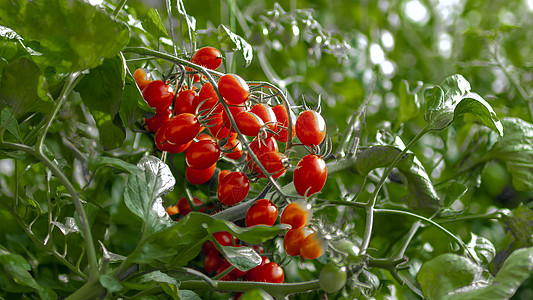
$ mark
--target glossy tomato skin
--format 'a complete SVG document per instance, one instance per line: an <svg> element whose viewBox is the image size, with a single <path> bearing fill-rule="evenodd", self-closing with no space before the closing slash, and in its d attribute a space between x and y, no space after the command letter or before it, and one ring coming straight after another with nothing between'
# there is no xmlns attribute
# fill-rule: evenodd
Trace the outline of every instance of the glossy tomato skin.
<svg viewBox="0 0 533 300"><path fill-rule="evenodd" d="M278 178L283 175L286 171L284 164L287 159L283 153L277 152L267 152L258 154L258 159L267 172L271 174L274 179ZM251 171L253 166L253 173L257 173L259 178L266 178L265 174L261 170L258 165L252 162L249 166Z"/></svg>
<svg viewBox="0 0 533 300"><path fill-rule="evenodd" d="M227 100L229 104L239 105L243 104L248 98L250 94L248 85L244 79L238 75L234 74L226 74L219 78L218 84L218 88L220 93L223 98Z"/></svg>
<svg viewBox="0 0 533 300"><path fill-rule="evenodd" d="M155 137L155 142L158 149L162 151L166 151L172 153L180 153L186 150L190 145L192 141L184 144L173 144L169 142L168 141L166 137L166 131L169 125L169 122L168 122L164 124L157 130Z"/></svg>
<svg viewBox="0 0 533 300"><path fill-rule="evenodd" d="M150 107L155 108L158 110L164 110L168 108L172 102L174 94L168 90L168 86L161 80L157 80L149 83L143 91L143 97Z"/></svg>
<svg viewBox="0 0 533 300"><path fill-rule="evenodd" d="M133 75L133 77L135 81L141 92L145 89L152 80L150 78L145 70L141 68L137 69L136 69Z"/></svg>
<svg viewBox="0 0 533 300"><path fill-rule="evenodd" d="M155 115L153 117L145 119L145 125L147 130L155 133L161 127L171 119L172 112L168 108L166 109L161 111L157 111Z"/></svg>
<svg viewBox="0 0 533 300"><path fill-rule="evenodd" d="M289 124L289 115L284 104L280 104L273 107L272 108L276 116L278 123L278 134L274 136L277 141L284 142L288 142L288 130L284 128L279 127L284 127L288 128ZM291 139L295 136L296 132L294 126L296 119L292 111L290 111L291 117L293 121Z"/></svg>
<svg viewBox="0 0 533 300"><path fill-rule="evenodd" d="M249 208L246 214L245 218L246 226L249 227L257 225L263 225L272 226L276 221L278 214L278 209L270 200L266 199L259 199Z"/></svg>
<svg viewBox="0 0 533 300"><path fill-rule="evenodd" d="M244 173L240 172L231 172L222 179L219 183L217 189L217 195L220 202L226 205L234 205L242 201L248 194L250 187L250 182Z"/></svg>
<svg viewBox="0 0 533 300"><path fill-rule="evenodd" d="M207 182L214 175L216 168L216 163L211 166L205 169L195 169L187 166L186 169L186 177L189 182L190 183L194 185L199 185Z"/></svg>
<svg viewBox="0 0 533 300"><path fill-rule="evenodd" d="M181 215L184 216L188 214L192 211L192 209L187 198L186 197L182 197L177 201L177 206ZM199 206L203 205L203 202L199 199L195 197L193 197L193 205L195 206ZM202 212L206 209L203 207L197 211Z"/></svg>
<svg viewBox="0 0 533 300"><path fill-rule="evenodd" d="M314 232L306 237L302 242L300 249L300 256L305 259L315 259L319 257L324 254L325 250L325 242L318 232Z"/></svg>
<svg viewBox="0 0 533 300"><path fill-rule="evenodd" d="M286 224L291 225L291 229L298 229L304 227L312 217L312 206L304 201L295 201L286 206L282 213L280 217L280 224Z"/></svg>
<svg viewBox="0 0 533 300"><path fill-rule="evenodd" d="M326 132L326 124L322 116L317 112L313 110L308 110L301 113L298 117L296 121L295 127L296 135L302 144L308 146L319 145L323 140L325 136Z"/></svg>
<svg viewBox="0 0 533 300"><path fill-rule="evenodd" d="M200 105L199 108L199 112L201 112L201 115L205 115L210 109L214 107L216 108L212 111L216 113L221 113L223 109L221 105L218 103L219 99L217 94L210 82L205 82L201 88L198 95L198 101Z"/></svg>
<svg viewBox="0 0 533 300"><path fill-rule="evenodd" d="M175 206L168 206L166 209L167 214L170 216L174 215L179 213L179 207L178 209L177 205L173 205Z"/></svg>
<svg viewBox="0 0 533 300"><path fill-rule="evenodd" d="M232 139L237 137L237 135L235 132L231 132L229 129L224 126L222 122L220 123L215 125L211 127L207 127L212 136L219 140L226 139L224 138Z"/></svg>
<svg viewBox="0 0 533 300"><path fill-rule="evenodd" d="M321 270L319 274L319 285L325 292L330 293L335 293L342 289L346 283L347 277L346 268L343 266L338 266L331 262L324 266Z"/></svg>
<svg viewBox="0 0 533 300"><path fill-rule="evenodd" d="M193 143L189 147L186 152L185 158L187 166L197 169L203 169L207 168L217 162L220 156L220 150L216 142L212 140L202 140Z"/></svg>
<svg viewBox="0 0 533 300"><path fill-rule="evenodd" d="M235 138L230 138L227 142L223 147L225 150L232 151L229 153L225 153L224 156L231 159L237 160L241 158L243 154L243 151L241 143Z"/></svg>
<svg viewBox="0 0 533 300"><path fill-rule="evenodd" d="M224 258L220 257L219 253L212 251L207 254L204 261L204 269L207 275L208 274L209 274L216 271L220 265L224 262Z"/></svg>
<svg viewBox="0 0 533 300"><path fill-rule="evenodd" d="M183 113L174 117L168 122L168 126L165 132L166 137L168 141L174 144L184 144L189 142L193 140L198 134L201 131L202 127L200 123L194 114L187 113Z"/></svg>
<svg viewBox="0 0 533 300"><path fill-rule="evenodd" d="M269 262L265 264L255 268L249 271L246 277L246 280L251 281L261 282L278 283L284 283L284 272L281 266L274 262ZM256 270L253 272L251 271Z"/></svg>
<svg viewBox="0 0 533 300"><path fill-rule="evenodd" d="M304 240L310 233L308 229L304 227L301 228L288 230L286 234L285 234L283 246L286 253L291 256L300 256L300 249Z"/></svg>
<svg viewBox="0 0 533 300"><path fill-rule="evenodd" d="M257 277L259 269L266 264L270 262L270 260L265 256L261 256L262 261L261 261L260 265L248 271L248 272L245 277L245 280L250 281L258 281L254 279Z"/></svg>
<svg viewBox="0 0 533 300"><path fill-rule="evenodd" d="M179 92L176 99L174 110L174 115L178 115L182 113L187 113L196 114L197 107L199 103L199 96L195 91L188 89Z"/></svg>
<svg viewBox="0 0 533 300"><path fill-rule="evenodd" d="M231 115L234 119L240 113L245 111L245 107L243 106L241 106L229 105L228 108ZM223 118L223 122L225 127L229 129L233 126L232 125L229 117L225 110L223 110L222 114Z"/></svg>
<svg viewBox="0 0 533 300"><path fill-rule="evenodd" d="M214 70L218 68L221 64L223 60L222 54L219 50L213 47L202 47L195 52L191 59L191 62L209 69Z"/></svg>
<svg viewBox="0 0 533 300"><path fill-rule="evenodd" d="M297 192L302 196L306 195L309 196L319 192L325 184L327 177L327 169L326 164L322 158L313 154L304 156L298 163L293 175L293 181Z"/></svg>
<svg viewBox="0 0 533 300"><path fill-rule="evenodd" d="M263 120L258 116L252 112L244 111L239 113L234 117L237 127L241 133L246 136L249 136L253 137L259 134L261 128L264 124Z"/></svg>
<svg viewBox="0 0 533 300"><path fill-rule="evenodd" d="M270 130L277 132L277 119L275 114L271 107L267 105L262 103L258 103L253 106L250 111L260 117Z"/></svg>

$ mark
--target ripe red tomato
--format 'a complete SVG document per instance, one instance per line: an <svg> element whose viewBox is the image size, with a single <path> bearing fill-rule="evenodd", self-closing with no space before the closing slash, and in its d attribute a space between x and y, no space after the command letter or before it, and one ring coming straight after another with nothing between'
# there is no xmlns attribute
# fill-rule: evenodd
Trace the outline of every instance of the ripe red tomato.
<svg viewBox="0 0 533 300"><path fill-rule="evenodd" d="M271 175L274 179L278 178L283 175L286 171L285 165L284 165L287 159L283 153L277 152L266 152L258 154L258 158L262 165ZM249 169L258 174L258 178L266 178L265 174L261 170L258 165L250 161Z"/></svg>
<svg viewBox="0 0 533 300"><path fill-rule="evenodd" d="M225 271L225 270L232 265L225 261L217 268L216 272L216 276L217 275ZM233 281L237 279L237 278L232 276L230 272L219 279L219 280L226 281Z"/></svg>
<svg viewBox="0 0 533 300"><path fill-rule="evenodd" d="M214 70L218 68L222 64L223 57L221 53L218 49L211 47L205 47L198 49L192 57L191 62L209 69Z"/></svg>
<svg viewBox="0 0 533 300"><path fill-rule="evenodd" d="M140 68L138 69L136 69L133 75L133 77L135 81L141 92L147 87L150 82L152 82L151 78L150 78L148 73L144 69Z"/></svg>
<svg viewBox="0 0 533 300"><path fill-rule="evenodd" d="M257 225L263 225L272 226L276 221L278 214L278 209L270 200L266 199L257 200L248 210L245 217L246 227L249 227Z"/></svg>
<svg viewBox="0 0 533 300"><path fill-rule="evenodd" d="M277 119L275 114L271 107L267 105L262 103L258 103L253 106L250 111L254 113L260 117L270 130L277 132Z"/></svg>
<svg viewBox="0 0 533 300"><path fill-rule="evenodd" d="M261 261L260 265L248 271L248 272L245 277L245 280L248 281L256 281L255 279L257 276L259 268L270 262L267 256L261 256L262 261Z"/></svg>
<svg viewBox="0 0 533 300"><path fill-rule="evenodd" d="M291 229L298 229L304 227L311 218L312 216L312 206L304 201L295 201L286 206L282 213L280 217L280 224L286 224L291 225Z"/></svg>
<svg viewBox="0 0 533 300"><path fill-rule="evenodd" d="M190 183L194 185L199 185L207 182L213 176L216 169L216 163L211 166L205 169L195 169L187 166L186 169L186 177L189 182Z"/></svg>
<svg viewBox="0 0 533 300"><path fill-rule="evenodd" d="M166 109L161 111L157 111L155 115L153 117L145 119L145 125L147 130L151 132L157 132L158 129L170 120L172 113L168 108Z"/></svg>
<svg viewBox="0 0 533 300"><path fill-rule="evenodd" d="M230 138L227 143L223 146L224 150L231 151L230 153L225 153L224 156L231 159L237 160L241 158L243 154L243 149L241 143L235 138Z"/></svg>
<svg viewBox="0 0 533 300"><path fill-rule="evenodd" d="M242 134L248 136L258 136L259 132L261 128L264 124L263 120L257 115L255 113L248 111L243 111L234 116L237 127Z"/></svg>
<svg viewBox="0 0 533 300"><path fill-rule="evenodd" d="M168 90L168 86L161 80L157 80L149 83L143 91L143 97L150 107L155 108L160 111L163 111L169 107L172 102L174 94Z"/></svg>
<svg viewBox="0 0 533 300"><path fill-rule="evenodd" d="M306 237L302 242L300 249L300 256L305 259L315 259L319 257L324 254L325 250L325 242L318 232L314 232Z"/></svg>
<svg viewBox="0 0 533 300"><path fill-rule="evenodd" d="M248 85L244 79L238 75L234 74L226 74L219 78L218 84L218 88L220 93L223 98L227 100L230 104L239 105L244 103L248 98L250 94Z"/></svg>
<svg viewBox="0 0 533 300"><path fill-rule="evenodd" d="M236 239L230 232L224 231L219 231L221 232L217 232L213 233L213 238L222 246L234 246L237 240Z"/></svg>
<svg viewBox="0 0 533 300"><path fill-rule="evenodd" d="M298 162L297 167L293 175L293 181L297 192L302 196L306 195L310 196L320 191L323 187L326 181L327 177L327 169L326 164L322 158L316 155L311 154L305 156Z"/></svg>
<svg viewBox="0 0 533 300"><path fill-rule="evenodd" d="M220 150L216 142L212 140L200 140L200 141L193 143L187 150L185 154L185 158L187 166L196 169L203 169L207 168L217 162L220 156Z"/></svg>
<svg viewBox="0 0 533 300"><path fill-rule="evenodd" d="M174 115L178 115L182 113L187 113L196 114L196 110L199 103L199 97L197 93L190 89L186 89L179 92L176 99L174 110Z"/></svg>
<svg viewBox="0 0 533 300"><path fill-rule="evenodd" d="M212 251L207 254L206 255L204 262L204 268L205 272L209 275L211 273L216 271L221 264L223 264L224 260L217 252L213 251Z"/></svg>
<svg viewBox="0 0 533 300"><path fill-rule="evenodd" d="M210 82L204 83L199 92L198 103L201 103L199 110L203 116L205 114L216 105L218 106L213 111L218 113L223 111L223 107L218 103L219 98Z"/></svg>
<svg viewBox="0 0 533 300"><path fill-rule="evenodd" d="M313 110L308 110L301 113L298 117L296 121L295 127L296 135L302 144L307 146L318 145L322 142L325 136L326 132L326 124L322 116L317 112Z"/></svg>
<svg viewBox="0 0 533 300"><path fill-rule="evenodd" d="M285 105L281 104L271 107L276 116L278 123L278 133L275 137L277 141L283 142L287 142L288 136L288 130L286 129L289 125L289 116L286 109ZM291 139L295 137L296 132L294 127L294 123L296 119L292 111L290 111L291 117L293 121L292 128L292 134ZM280 129L279 127L286 127Z"/></svg>
<svg viewBox="0 0 533 300"><path fill-rule="evenodd" d="M168 142L167 138L166 137L166 131L168 127L169 123L168 121L167 123L163 124L157 131L155 137L155 142L158 149L162 151L166 151L172 153L180 153L186 150L190 145L192 141L189 142L184 144L175 144Z"/></svg>
<svg viewBox="0 0 533 300"><path fill-rule="evenodd" d="M219 173L218 178L219 183L223 178L231 172L230 170L221 170Z"/></svg>
<svg viewBox="0 0 533 300"><path fill-rule="evenodd" d="M274 262L269 262L265 264L255 268L249 271L246 277L246 280L251 281L261 282L280 283L284 283L284 272L281 266Z"/></svg>
<svg viewBox="0 0 533 300"><path fill-rule="evenodd" d="M311 232L307 228L303 227L301 228L288 230L284 238L284 249L287 254L291 256L300 256L300 249L304 240Z"/></svg>
<svg viewBox="0 0 533 300"><path fill-rule="evenodd" d="M217 189L217 195L220 202L226 205L234 205L242 201L248 194L250 188L250 184L249 180L244 173L240 172L231 172L222 179L219 183Z"/></svg>
<svg viewBox="0 0 533 300"><path fill-rule="evenodd" d="M184 216L188 214L192 211L192 209L187 198L185 197L181 197L178 201L176 206L177 206L181 215ZM197 197L193 197L193 203L194 207L203 205L203 202L199 199ZM206 209L203 207L197 211L202 212Z"/></svg>
<svg viewBox="0 0 533 300"><path fill-rule="evenodd" d="M193 114L187 113L183 113L174 117L168 122L168 126L165 132L166 137L168 141L174 144L184 144L189 142L193 140L198 134L202 129L202 127L196 116Z"/></svg>
<svg viewBox="0 0 533 300"><path fill-rule="evenodd" d="M225 138L232 139L237 137L237 135L235 132L231 132L228 128L224 127L222 122L220 123L210 127L208 127L208 129L212 136L219 140L221 140Z"/></svg>
<svg viewBox="0 0 533 300"><path fill-rule="evenodd" d="M236 116L240 113L245 111L245 107L243 106L241 106L229 105L228 108L232 117L235 119ZM229 129L232 127L231 122L229 117L225 110L223 110L222 114L223 118L223 122L225 127Z"/></svg>

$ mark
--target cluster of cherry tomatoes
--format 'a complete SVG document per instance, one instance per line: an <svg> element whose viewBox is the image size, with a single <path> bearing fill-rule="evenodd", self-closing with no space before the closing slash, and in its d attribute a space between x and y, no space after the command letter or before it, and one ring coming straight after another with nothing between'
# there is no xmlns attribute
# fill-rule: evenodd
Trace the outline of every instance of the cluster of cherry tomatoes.
<svg viewBox="0 0 533 300"><path fill-rule="evenodd" d="M187 66L189 85L180 83L175 92L164 80L151 80L143 69L135 70L134 78L149 106L156 109L155 116L145 119L145 129L155 134L155 144L159 150L174 153L185 152L186 176L189 183L197 185L206 183L213 177L219 160L223 157L236 163L240 171L221 170L218 177L217 198L223 207L237 204L246 198L250 189L250 180L270 177L274 180L285 174L290 164L287 154L292 146L307 146L311 153L301 158L293 171L293 182L297 193L305 199L321 191L326 181L327 173L326 163L314 150L325 140L326 126L323 117L316 110L305 110L296 118L286 102L271 105L268 101L276 97L262 97L259 85L249 84L237 74L221 74L214 87L211 80L203 83L196 72ZM314 260L325 252L325 244L320 234L309 229L307 225L312 215L310 205L304 200L298 200L287 205L281 214L280 222L291 226L284 238L284 248L287 254ZM234 280L241 278L246 280L282 283L284 279L284 269L264 256L261 265L247 272L236 269L223 276L221 280ZM278 218L278 208L269 199L259 199L249 208L245 218L246 226L274 225ZM219 274L231 266L210 241L203 246L205 273ZM205 47L198 50L192 57L191 62L211 70L216 70L222 64L222 55L216 48ZM217 209L216 205L207 206L196 197L191 203L183 196L175 205L167 208L167 214L184 216L192 211L207 212ZM241 246L229 232L218 232L213 236L221 246ZM278 143L286 143L285 153L279 151ZM299 142L292 144L295 135Z"/></svg>

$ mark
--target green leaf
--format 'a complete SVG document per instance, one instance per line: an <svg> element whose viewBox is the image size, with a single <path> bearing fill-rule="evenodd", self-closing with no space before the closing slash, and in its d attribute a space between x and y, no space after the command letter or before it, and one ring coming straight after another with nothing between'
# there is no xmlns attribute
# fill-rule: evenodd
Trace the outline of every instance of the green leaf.
<svg viewBox="0 0 533 300"><path fill-rule="evenodd" d="M414 117L419 113L420 107L420 102L418 98L418 92L422 86L422 82L417 82L417 86L412 90L410 90L409 83L405 80L401 80L399 87L399 105L397 119L397 126L409 120Z"/></svg>
<svg viewBox="0 0 533 300"><path fill-rule="evenodd" d="M44 300L54 300L58 299L58 295L50 288L40 286L38 289L38 293L41 299Z"/></svg>
<svg viewBox="0 0 533 300"><path fill-rule="evenodd" d="M157 10L153 8L150 8L147 13L142 23L144 29L155 37L155 38L168 37L168 34L163 24L163 22Z"/></svg>
<svg viewBox="0 0 533 300"><path fill-rule="evenodd" d="M464 196L468 190L468 188L463 184L454 181L447 187L446 192L445 199L443 202L443 207L449 207L457 200Z"/></svg>
<svg viewBox="0 0 533 300"><path fill-rule="evenodd" d="M505 163L508 170L512 177L512 182L515 189L519 191L529 191L533 190L533 124L529 123L518 118L505 118L501 120L505 133L502 139L496 143L485 156L484 159L496 159Z"/></svg>
<svg viewBox="0 0 533 300"><path fill-rule="evenodd" d="M135 82L129 70L126 75L124 90L122 94L120 109L119 111L120 117L123 122L128 129L133 130L135 122L142 117L143 113L153 110L149 107L147 103L143 98L142 94Z"/></svg>
<svg viewBox="0 0 533 300"><path fill-rule="evenodd" d="M31 54L37 54L31 48L26 48L23 43L23 39L15 32L11 29L0 25L0 57L9 62L14 60L22 56L28 56Z"/></svg>
<svg viewBox="0 0 533 300"><path fill-rule="evenodd" d="M219 245L225 258L227 259L230 264L241 271L247 271L251 269L260 265L262 260L260 255L256 251L249 247L244 247L222 246Z"/></svg>
<svg viewBox="0 0 533 300"><path fill-rule="evenodd" d="M491 241L483 237L475 235L474 233L471 233L471 238L470 242L466 245L471 251L469 252L475 254L474 259L482 265L486 265L492 261L496 254L496 250L494 246Z"/></svg>
<svg viewBox="0 0 533 300"><path fill-rule="evenodd" d="M10 264L3 264L4 270L7 274L10 274L13 278L13 279L17 284L27 286L35 289L39 289L39 285L31 275L25 268L18 265Z"/></svg>
<svg viewBox="0 0 533 300"><path fill-rule="evenodd" d="M168 166L156 157L152 156L148 156L142 158L137 165L139 170L133 173L129 177L125 191L124 200L128 209L143 220L144 224L144 236L147 237L154 233L169 227L173 225L173 221L170 219L163 206L161 196L171 192L175 184L175 180Z"/></svg>
<svg viewBox="0 0 533 300"><path fill-rule="evenodd" d="M529 247L533 246L533 238L532 240L533 232L533 211L528 208L521 203L517 208L513 209L510 213L502 213L501 218L506 231L508 231L513 237L517 244L516 247Z"/></svg>
<svg viewBox="0 0 533 300"><path fill-rule="evenodd" d="M38 0L34 1L15 0L4 3L0 8L0 23L12 29L20 35L31 47L42 55L31 57L43 70L47 67L53 67L60 73L64 73L93 68L101 64L103 58L109 58L114 56L127 44L129 37L129 31L126 25L112 18L102 9L82 1L54 0Z"/></svg>
<svg viewBox="0 0 533 300"><path fill-rule="evenodd" d="M20 255L13 253L10 252L2 246L0 246L0 264L5 265L5 264L14 265L22 268L25 270L31 270L31 266L30 265L26 260L25 258Z"/></svg>
<svg viewBox="0 0 533 300"><path fill-rule="evenodd" d="M223 49L226 51L237 51L241 52L245 61L245 67L249 66L253 59L253 49L251 45L244 39L238 35L234 33L228 28L224 25L221 24L219 27L219 35L220 35L219 39L223 42L226 42L228 38L231 41L232 45L225 45L227 49ZM222 47L224 48L224 43Z"/></svg>
<svg viewBox="0 0 533 300"><path fill-rule="evenodd" d="M273 300L272 296L271 296L266 292L264 290L258 289L252 289L254 290L250 290L243 294L243 296L239 299L244 300Z"/></svg>
<svg viewBox="0 0 533 300"><path fill-rule="evenodd" d="M178 283L176 279L160 271L154 271L140 277L138 281L142 283L153 281L161 283L166 283L174 285L177 285Z"/></svg>
<svg viewBox="0 0 533 300"><path fill-rule="evenodd" d="M103 287L107 289L109 293L119 292L123 288L119 280L113 276L104 274L99 277L99 281L102 286Z"/></svg>
<svg viewBox="0 0 533 300"><path fill-rule="evenodd" d="M199 296L194 292L190 290L179 290L179 298L182 300L201 300L201 297Z"/></svg>
<svg viewBox="0 0 533 300"><path fill-rule="evenodd" d="M377 168L381 168L386 167L392 163L396 156L400 154L401 150L393 146L373 146L368 148L357 154L357 159L355 165L357 171L362 174L367 174L371 171ZM399 165L405 164L408 165L412 164L414 157L413 153L407 153L403 157L398 164Z"/></svg>
<svg viewBox="0 0 533 300"><path fill-rule="evenodd" d="M442 130L448 126L459 116L468 113L480 120L482 124L497 132L501 136L503 136L503 128L501 123L491 106L479 95L470 91L471 89L470 83L461 75L455 74L445 79L440 86L436 86L425 90L424 95L426 103L425 119L428 123L429 128L433 130Z"/></svg>
<svg viewBox="0 0 533 300"><path fill-rule="evenodd" d="M138 167L123 160L115 157L102 156L95 158L88 158L88 166L90 170L95 170L101 167L106 166L110 166L129 173L133 173L138 171Z"/></svg>
<svg viewBox="0 0 533 300"><path fill-rule="evenodd" d="M468 285L475 281L477 281L481 278L482 269L467 258L451 253L447 253L436 257L431 260L424 263L417 275L417 280L421 287L424 296L430 299L440 299L449 292Z"/></svg>
<svg viewBox="0 0 533 300"><path fill-rule="evenodd" d="M20 130L19 125L16 119L17 118L10 118L13 116L13 112L11 107L6 107L1 111L0 122L0 127L4 127L5 126L7 131L8 132L13 135L13 136L17 142L22 142L22 138L20 134ZM9 139L5 136L4 135L4 140L8 140ZM6 126L5 124L9 121L10 123Z"/></svg>
<svg viewBox="0 0 533 300"><path fill-rule="evenodd" d="M533 269L533 248L523 248L515 251L509 256L490 284L480 285L473 285L450 292L448 297L443 298L451 300L453 299L462 300L487 299L509 299L514 295L516 291L522 284L526 280L531 276Z"/></svg>
<svg viewBox="0 0 533 300"><path fill-rule="evenodd" d="M5 66L2 73L2 80L0 83L0 106L7 105L13 108L13 113L17 118L28 112L37 112L48 113L52 111L55 103L45 97L46 93L41 89L42 79L41 72L36 64L27 58L20 58Z"/></svg>

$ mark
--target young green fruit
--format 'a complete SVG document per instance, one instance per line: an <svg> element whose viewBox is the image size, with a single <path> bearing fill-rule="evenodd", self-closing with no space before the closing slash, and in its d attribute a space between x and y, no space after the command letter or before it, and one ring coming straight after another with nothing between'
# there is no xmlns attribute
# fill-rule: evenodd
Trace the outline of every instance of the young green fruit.
<svg viewBox="0 0 533 300"><path fill-rule="evenodd" d="M344 267L340 267L331 262L324 266L321 270L319 276L319 285L325 292L330 293L335 293L344 287L347 279L346 268Z"/></svg>

